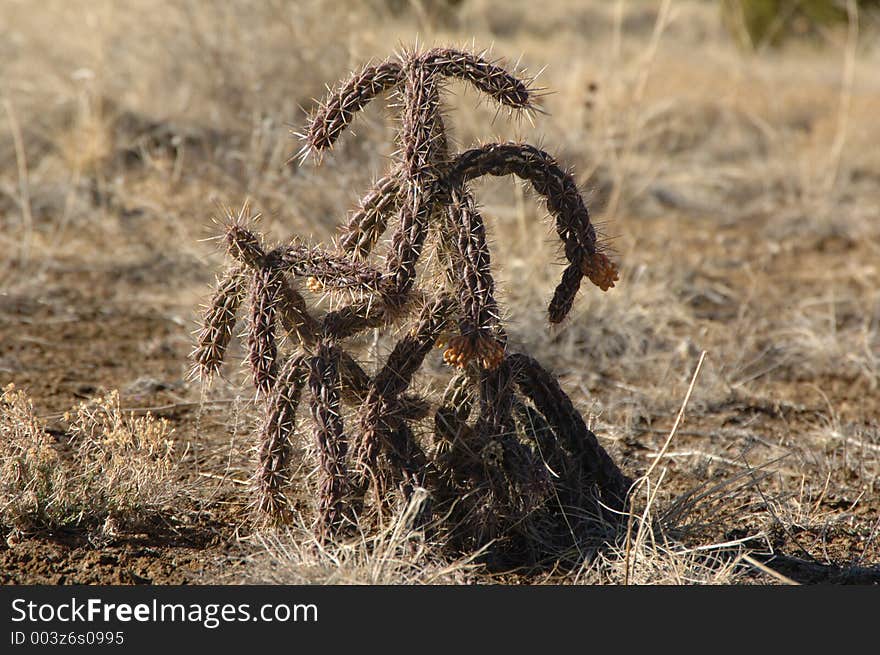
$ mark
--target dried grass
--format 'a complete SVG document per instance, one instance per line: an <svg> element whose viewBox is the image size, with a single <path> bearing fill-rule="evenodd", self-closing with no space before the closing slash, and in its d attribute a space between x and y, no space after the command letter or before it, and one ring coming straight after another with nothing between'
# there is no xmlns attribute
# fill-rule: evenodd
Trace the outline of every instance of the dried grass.
<svg viewBox="0 0 880 655"><path fill-rule="evenodd" d="M45 432L41 423L34 413L33 404L24 392L10 384L4 389L0 402L0 485L2 500L0 515L4 523L13 528L29 527L34 524L51 523L67 514L68 482L62 468L63 464L52 439Z"/></svg>
<svg viewBox="0 0 880 655"><path fill-rule="evenodd" d="M0 514L0 524L22 531L80 525L87 527L109 522L118 527L132 525L168 508L183 495L177 469L180 454L176 453L168 422L149 415L135 416L122 410L117 392L81 404L65 416L70 428L65 435L69 449L47 433L43 424L35 415L32 402L24 392L10 385L4 391L0 405L0 438L3 448L0 469L4 501Z"/></svg>

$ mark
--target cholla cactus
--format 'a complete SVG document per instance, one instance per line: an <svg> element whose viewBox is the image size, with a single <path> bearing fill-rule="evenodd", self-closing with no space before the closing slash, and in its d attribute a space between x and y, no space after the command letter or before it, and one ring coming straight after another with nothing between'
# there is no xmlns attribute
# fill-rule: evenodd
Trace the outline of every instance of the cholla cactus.
<svg viewBox="0 0 880 655"><path fill-rule="evenodd" d="M531 84L480 55L444 48L404 53L378 65L367 66L332 91L308 119L301 158L330 149L360 109L382 93L394 93L401 113L398 154L388 174L377 181L343 227L338 240L329 250L295 241L268 250L251 228L247 210L228 217L225 239L234 266L223 276L205 316L194 357L197 372L208 378L219 371L242 301L249 297L248 357L258 398L264 400L267 414L258 439L257 508L280 521L287 517L290 455L300 398L307 391L321 478L318 531L323 536L363 521L368 507L380 510L396 492L408 497L417 486L429 489L436 526L447 528L449 541L466 548L499 539L531 559L577 546L600 517L607 519L623 508L629 482L606 453L551 374L527 355L510 353L497 302L484 224L468 185L482 175L514 175L529 182L552 214L568 263L547 309L551 324L567 317L584 277L605 291L617 281L617 267L603 252L574 179L548 153L524 143L492 143L459 153L450 153L440 104L444 81L452 77L466 81L514 113L534 110ZM344 341L371 328L410 327L373 377L345 350ZM446 340L443 360L457 371L439 408L409 391L414 378L437 340ZM437 254L429 260L445 274L447 289L429 291L418 283L417 263L431 247ZM335 309L319 316L298 291L300 283L336 298ZM291 337L294 349L283 358L275 341L279 324ZM391 234L388 255L374 263L373 248L388 230ZM432 415L434 431L428 438L416 426ZM343 405L353 408L354 421L343 422Z"/></svg>

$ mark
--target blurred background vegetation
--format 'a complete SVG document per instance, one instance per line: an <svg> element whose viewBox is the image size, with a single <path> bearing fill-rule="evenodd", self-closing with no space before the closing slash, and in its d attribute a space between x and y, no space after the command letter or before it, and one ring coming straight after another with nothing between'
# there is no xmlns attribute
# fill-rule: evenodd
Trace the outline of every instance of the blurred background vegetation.
<svg viewBox="0 0 880 655"><path fill-rule="evenodd" d="M778 46L794 37L803 36L815 37L824 35L830 30L849 23L851 14L854 21L876 23L880 12L880 0L722 0L721 4L724 25L743 46L758 49L765 46Z"/></svg>
<svg viewBox="0 0 880 655"><path fill-rule="evenodd" d="M780 46L798 37L805 37L818 42L850 22L850 13L860 24L871 23L875 26L880 22L880 0L706 0L707 3L719 3L723 22L730 34L745 48L752 49ZM374 9L380 13L384 11L396 16L411 14L424 23L448 27L456 25L458 17L467 0L371 0Z"/></svg>

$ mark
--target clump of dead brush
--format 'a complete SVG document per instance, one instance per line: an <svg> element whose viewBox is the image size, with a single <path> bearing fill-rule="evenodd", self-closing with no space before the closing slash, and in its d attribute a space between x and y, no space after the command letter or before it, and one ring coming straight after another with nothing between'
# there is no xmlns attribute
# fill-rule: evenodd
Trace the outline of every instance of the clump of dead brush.
<svg viewBox="0 0 880 655"><path fill-rule="evenodd" d="M50 523L58 516L65 514L64 501L67 496L67 479L62 469L63 464L51 438L45 431L35 414L32 403L25 393L10 384L0 393L0 524L19 529Z"/></svg>
<svg viewBox="0 0 880 655"><path fill-rule="evenodd" d="M585 277L605 291L617 281L617 268L603 251L572 175L549 154L526 143L491 143L456 154L450 153L440 97L446 79L464 80L513 113L535 110L531 83L477 54L439 47L425 52L409 52L361 70L330 92L308 120L301 157L330 150L357 112L381 93L394 93L400 113L399 149L389 172L368 191L330 250L294 241L269 250L251 228L247 210L228 216L225 241L234 266L224 275L205 314L194 356L197 374L208 378L219 371L243 300L249 297L248 358L256 391L265 400L266 414L259 438L256 481L258 510L282 521L287 517L290 456L301 395L307 392L321 479L317 532L322 535L362 523L369 508L382 509L395 492L409 499L418 487L431 493L421 519L444 531L448 542L463 548L480 547L495 539L517 562L577 550L622 510L630 482L610 459L552 375L527 355L509 352L497 302L484 221L468 185L478 177L514 175L531 184L551 213L568 262L547 309L551 324L564 320ZM371 328L410 328L371 377L343 347L344 341ZM438 409L409 390L433 344L445 341L444 361L458 369ZM431 249L430 261L445 280L444 288L429 291L418 282L417 263ZM318 316L301 293L302 286L329 295L337 308ZM291 338L292 352L280 356L276 331L279 324ZM374 246L391 230L388 253L380 259ZM343 424L343 404L354 409L354 432Z"/></svg>
<svg viewBox="0 0 880 655"><path fill-rule="evenodd" d="M25 531L63 527L95 527L101 524L122 526L136 524L172 504L181 494L182 488L176 477L179 453L175 452L171 428L165 420L150 415L136 416L121 409L117 391L81 404L64 415L68 426L64 443L50 435L35 413L31 401L23 391L9 384L0 395L0 527Z"/></svg>

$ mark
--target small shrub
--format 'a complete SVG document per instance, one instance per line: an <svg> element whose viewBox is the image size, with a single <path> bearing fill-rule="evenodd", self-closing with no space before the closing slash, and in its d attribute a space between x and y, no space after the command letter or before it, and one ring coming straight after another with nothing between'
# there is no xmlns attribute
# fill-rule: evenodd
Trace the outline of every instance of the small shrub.
<svg viewBox="0 0 880 655"><path fill-rule="evenodd" d="M54 440L46 433L42 424L35 414L32 402L25 393L10 383L3 391L0 401L0 521L11 527L24 528L33 525L56 523L65 515L65 505L69 498L64 465L55 447Z"/></svg>
<svg viewBox="0 0 880 655"><path fill-rule="evenodd" d="M75 450L73 474L75 484L83 505L89 507L92 513L117 517L136 517L170 502L175 493L174 476L176 468L171 430L167 420L147 414L137 417L121 409L118 391L113 391L94 401L80 404L72 416L69 430Z"/></svg>
<svg viewBox="0 0 880 655"><path fill-rule="evenodd" d="M121 410L118 392L112 392L94 401L81 404L65 416L70 425L68 435L74 448L71 455L63 455L58 443L45 430L26 394L10 385L0 398L0 524L22 530L99 524L110 518L117 524L131 523L161 509L174 500L181 488L175 483L176 459L170 427L166 421L149 415L136 417Z"/></svg>

